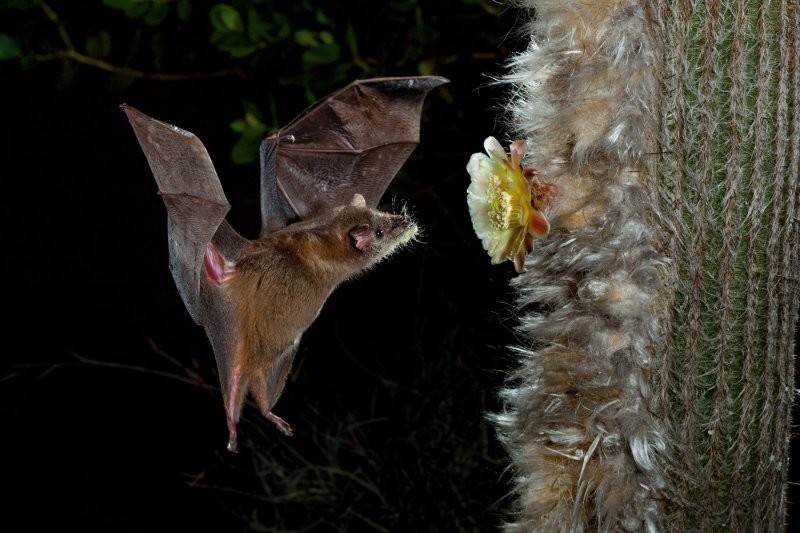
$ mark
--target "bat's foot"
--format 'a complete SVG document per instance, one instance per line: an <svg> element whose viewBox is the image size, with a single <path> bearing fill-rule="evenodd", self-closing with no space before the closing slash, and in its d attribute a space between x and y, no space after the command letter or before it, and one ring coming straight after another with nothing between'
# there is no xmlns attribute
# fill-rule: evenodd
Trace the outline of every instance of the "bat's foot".
<svg viewBox="0 0 800 533"><path fill-rule="evenodd" d="M275 425L280 432L287 436L293 436L294 432L290 425L278 416L270 411L265 414L266 419Z"/></svg>
<svg viewBox="0 0 800 533"><path fill-rule="evenodd" d="M227 446L227 450L233 453L238 453L238 442L237 433L236 422L228 419L229 435L229 440Z"/></svg>

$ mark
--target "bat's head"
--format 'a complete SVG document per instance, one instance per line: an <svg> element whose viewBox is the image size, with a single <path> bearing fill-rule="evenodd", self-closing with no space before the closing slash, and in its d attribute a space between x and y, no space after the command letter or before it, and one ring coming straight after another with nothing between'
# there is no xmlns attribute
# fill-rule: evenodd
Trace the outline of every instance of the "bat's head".
<svg viewBox="0 0 800 533"><path fill-rule="evenodd" d="M418 230L417 225L409 215L405 214L396 215L368 208L363 196L356 194L349 205L339 208L336 213L335 218L339 220L341 228L346 230L348 243L355 257L360 259L367 266L378 262L414 239Z"/></svg>

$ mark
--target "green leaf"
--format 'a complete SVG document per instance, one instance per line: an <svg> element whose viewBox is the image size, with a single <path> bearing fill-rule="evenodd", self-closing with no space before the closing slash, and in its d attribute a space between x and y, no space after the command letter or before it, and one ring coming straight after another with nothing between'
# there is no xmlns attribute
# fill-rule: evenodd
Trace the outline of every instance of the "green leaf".
<svg viewBox="0 0 800 533"><path fill-rule="evenodd" d="M330 32L326 31L322 31L319 33L319 37L322 42L323 43L327 44L331 44L335 42L335 40L333 36Z"/></svg>
<svg viewBox="0 0 800 533"><path fill-rule="evenodd" d="M257 50L257 46L248 40L244 33L214 32L210 38L210 42L219 49L227 52L233 57L239 58L248 56Z"/></svg>
<svg viewBox="0 0 800 533"><path fill-rule="evenodd" d="M109 7L117 9L126 9L133 4L135 0L103 0L103 4Z"/></svg>
<svg viewBox="0 0 800 533"><path fill-rule="evenodd" d="M228 4L216 4L211 9L209 15L211 23L215 30L222 32L242 32L244 29L242 18L238 11L232 6Z"/></svg>
<svg viewBox="0 0 800 533"><path fill-rule="evenodd" d="M351 54L354 58L360 56L359 51L357 39L354 28L352 24L348 24L346 32L346 40Z"/></svg>
<svg viewBox="0 0 800 533"><path fill-rule="evenodd" d="M29 52L30 53L23 53L19 58L19 66L22 71L26 72L31 70L40 63L35 59L34 54Z"/></svg>
<svg viewBox="0 0 800 533"><path fill-rule="evenodd" d="M292 74L281 76L278 79L279 84L283 87L289 87L296 86L307 87L307 86L313 77L312 73L305 71L300 71Z"/></svg>
<svg viewBox="0 0 800 533"><path fill-rule="evenodd" d="M306 29L297 30L294 34L294 38L295 42L301 46L308 47L315 47L319 45L317 38L317 33L311 30Z"/></svg>
<svg viewBox="0 0 800 533"><path fill-rule="evenodd" d="M150 9L151 5L145 2L137 1L128 2L125 12L128 17L132 19L140 18L146 15Z"/></svg>
<svg viewBox="0 0 800 533"><path fill-rule="evenodd" d="M268 27L261 18L257 11L252 7L248 10L247 17L247 32L250 40L254 42L258 42L267 37L268 33Z"/></svg>
<svg viewBox="0 0 800 533"><path fill-rule="evenodd" d="M111 52L111 39L109 33L102 31L94 35L88 35L86 39L86 52L90 57L101 58L105 57Z"/></svg>
<svg viewBox="0 0 800 533"><path fill-rule="evenodd" d="M250 44L241 44L243 45L232 46L227 50L230 56L234 58L241 58L246 57L254 53L258 48L257 46Z"/></svg>
<svg viewBox="0 0 800 533"><path fill-rule="evenodd" d="M262 121L262 114L260 110L257 105L250 101L246 100L242 102L244 111L246 115L251 115L255 117L258 121Z"/></svg>
<svg viewBox="0 0 800 533"><path fill-rule="evenodd" d="M305 84L303 88L304 88L304 93L308 102L311 103L316 101L317 100L317 96L308 84Z"/></svg>
<svg viewBox="0 0 800 533"><path fill-rule="evenodd" d="M242 119L236 119L230 123L230 129L238 133L243 133L247 128L247 123Z"/></svg>
<svg viewBox="0 0 800 533"><path fill-rule="evenodd" d="M190 18L191 14L191 0L179 0L177 7L177 15L179 19L184 22L188 22Z"/></svg>
<svg viewBox="0 0 800 533"><path fill-rule="evenodd" d="M302 59L304 67L309 68L330 64L339 60L340 56L340 48L338 44L334 43L327 43L307 50L302 54Z"/></svg>
<svg viewBox="0 0 800 533"><path fill-rule="evenodd" d="M272 19L269 23L269 31L268 40L272 42L276 42L284 40L291 36L291 25L287 16L281 13L276 12L272 14Z"/></svg>
<svg viewBox="0 0 800 533"><path fill-rule="evenodd" d="M240 137L232 149L231 156L233 161L238 164L245 164L256 160L258 156L258 152L261 142L267 135L268 129L266 125L262 122L260 109L252 102L243 100L244 118L238 119L230 123L230 126L233 131L240 133Z"/></svg>
<svg viewBox="0 0 800 533"><path fill-rule="evenodd" d="M315 14L316 16L316 21L320 24L326 26L332 27L334 24L332 20L321 10L317 10Z"/></svg>
<svg viewBox="0 0 800 533"><path fill-rule="evenodd" d="M256 161L258 157L259 143L248 139L240 139L233 147L231 153L231 157L234 163L239 164L247 164Z"/></svg>
<svg viewBox="0 0 800 533"><path fill-rule="evenodd" d="M18 42L12 37L4 33L0 33L0 60L6 60L15 58L21 56L21 51Z"/></svg>
<svg viewBox="0 0 800 533"><path fill-rule="evenodd" d="M433 74L433 60L424 60L418 62L418 75L425 76Z"/></svg>
<svg viewBox="0 0 800 533"><path fill-rule="evenodd" d="M143 17L143 21L147 24L153 26L161 24L165 19L169 12L169 8L167 4L161 3L156 3L151 6L151 8Z"/></svg>
<svg viewBox="0 0 800 533"><path fill-rule="evenodd" d="M266 127L255 114L250 113L246 113L245 118L245 122L247 126L251 129L266 130Z"/></svg>

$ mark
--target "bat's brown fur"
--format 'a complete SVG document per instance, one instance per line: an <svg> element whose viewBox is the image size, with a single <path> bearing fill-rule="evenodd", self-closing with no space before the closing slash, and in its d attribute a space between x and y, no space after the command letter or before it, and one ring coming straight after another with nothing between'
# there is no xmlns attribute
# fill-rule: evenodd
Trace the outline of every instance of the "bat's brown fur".
<svg viewBox="0 0 800 533"><path fill-rule="evenodd" d="M285 433L291 434L291 427L270 412L281 393L300 336L310 326L328 297L338 284L371 266L413 238L418 228L408 216L387 214L365 207L363 197L356 195L350 205L338 208L325 218L295 224L254 242L233 267L228 280L222 283L223 290L228 291L236 311L235 353L227 408L230 437L229 448L236 449L236 425L247 391L255 397L262 412Z"/></svg>

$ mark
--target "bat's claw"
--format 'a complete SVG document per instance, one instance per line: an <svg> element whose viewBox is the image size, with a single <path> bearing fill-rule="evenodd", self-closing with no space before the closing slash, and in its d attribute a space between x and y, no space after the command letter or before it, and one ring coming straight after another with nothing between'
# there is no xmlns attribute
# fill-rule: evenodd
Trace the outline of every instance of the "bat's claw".
<svg viewBox="0 0 800 533"><path fill-rule="evenodd" d="M228 451L234 453L238 453L238 440L237 436L236 423L231 420L228 421L229 431L229 440L227 446Z"/></svg>
<svg viewBox="0 0 800 533"><path fill-rule="evenodd" d="M291 426L281 418L270 411L265 414L266 419L274 424L280 432L287 436L293 436L294 432Z"/></svg>
<svg viewBox="0 0 800 533"><path fill-rule="evenodd" d="M235 438L235 436L233 439L229 439L227 446L228 451L234 453L238 453L238 444Z"/></svg>

